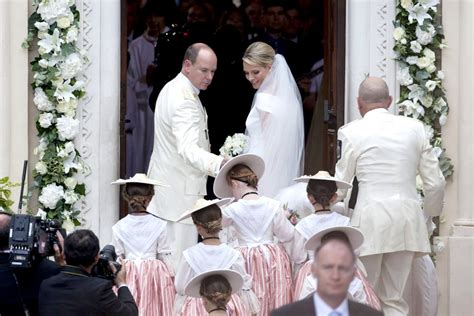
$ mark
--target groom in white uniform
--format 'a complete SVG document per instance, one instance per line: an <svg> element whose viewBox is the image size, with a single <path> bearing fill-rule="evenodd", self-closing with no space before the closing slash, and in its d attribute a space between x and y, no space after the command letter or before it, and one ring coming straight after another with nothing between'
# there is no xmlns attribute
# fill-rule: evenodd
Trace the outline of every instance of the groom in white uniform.
<svg viewBox="0 0 474 316"><path fill-rule="evenodd" d="M442 211L445 181L422 124L419 120L393 114L387 111L392 101L387 85L381 78L369 77L361 83L357 101L362 119L354 121L340 128L338 132L338 138L341 143L341 157L336 166L336 178L349 182L356 176L359 182L359 190L356 204L351 219L352 226L359 228L365 236L365 241L360 250L360 257L366 268L368 277L381 301L385 316L408 315L408 307L402 296L413 261L416 256L430 253L430 246L424 216L418 199L415 179L418 173L423 181L424 203L424 210L428 215L437 216Z"/></svg>
<svg viewBox="0 0 474 316"><path fill-rule="evenodd" d="M168 221L168 237L175 256L176 263L179 263L183 250L197 243L197 231L192 223L174 222L185 211L191 209L196 201L206 195L206 181L208 175L215 176L223 163L223 158L210 153L210 145L207 127L207 114L199 99L199 90L206 90L212 81L217 65L217 57L210 47L201 43L197 43L190 46L185 53L181 72L172 80L165 85L158 97L155 110L155 122L154 145L148 172L148 176L152 179L158 179L170 185L167 187L155 187L155 194L147 210Z"/></svg>

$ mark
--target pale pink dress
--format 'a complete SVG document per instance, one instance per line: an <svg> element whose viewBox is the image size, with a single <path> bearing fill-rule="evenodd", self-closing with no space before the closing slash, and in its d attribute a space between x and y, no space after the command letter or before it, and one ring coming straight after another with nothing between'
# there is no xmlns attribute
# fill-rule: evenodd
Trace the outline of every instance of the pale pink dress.
<svg viewBox="0 0 474 316"><path fill-rule="evenodd" d="M261 309L258 315L269 315L270 311L292 301L292 280L291 263L283 245L275 243L275 236L282 243L289 244L294 238L294 228L286 218L281 203L275 200L261 196L255 200L239 200L223 209L223 226L233 226L238 243L237 249L241 252L245 260L246 269L253 279L253 289L261 304Z"/></svg>
<svg viewBox="0 0 474 316"><path fill-rule="evenodd" d="M175 277L176 295L174 313L178 315L194 316L207 315L201 298L196 298L185 296L184 291L186 285L194 276L210 270L221 269L228 269L237 271L244 277L244 284L242 290L231 296L231 300L228 304L228 310L231 315L238 316L249 316L257 312L260 308L259 302L252 290L252 277L246 272L244 261L242 255L236 250L224 244L216 245L207 245L199 242L198 244L187 249L183 253L183 258Z"/></svg>
<svg viewBox="0 0 474 316"><path fill-rule="evenodd" d="M296 232L292 254L293 260L297 263L304 263L297 273L294 290L294 300L301 300L314 292L317 288L317 280L312 276L311 267L315 253L304 250L304 243L317 232L323 229L333 226L350 226L350 219L335 212L324 212L316 214L312 214L300 220L295 227ZM372 307L376 309L381 310L379 301L372 287L368 282L360 267L364 265L357 259L357 266L356 275L349 287L348 291L354 300Z"/></svg>
<svg viewBox="0 0 474 316"><path fill-rule="evenodd" d="M112 227L113 234L112 243L115 246L117 255L126 257L122 262L122 268L126 270L127 274L127 284L138 306L139 314L143 316L147 315L151 316L160 315L172 315L175 293L173 281L173 273L171 251L169 247L166 235L166 222L152 215L128 215L122 219Z"/></svg>

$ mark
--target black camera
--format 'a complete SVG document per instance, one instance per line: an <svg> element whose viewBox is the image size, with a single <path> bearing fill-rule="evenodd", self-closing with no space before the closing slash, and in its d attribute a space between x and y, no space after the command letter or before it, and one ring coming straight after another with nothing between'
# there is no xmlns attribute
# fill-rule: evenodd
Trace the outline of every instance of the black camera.
<svg viewBox="0 0 474 316"><path fill-rule="evenodd" d="M60 245L56 234L58 230L61 230L59 220L43 219L39 217L28 215L13 215L12 222L10 230L9 245L11 256L10 263L10 267L27 268L31 267L34 261L40 258L54 255L54 244ZM64 236L66 234L62 232Z"/></svg>
<svg viewBox="0 0 474 316"><path fill-rule="evenodd" d="M94 276L110 280L113 280L118 272L120 271L121 265L117 261L117 256L115 251L115 247L112 245L106 245L100 252L99 260L94 268L93 273ZM111 270L110 263L114 266L116 270L115 273Z"/></svg>

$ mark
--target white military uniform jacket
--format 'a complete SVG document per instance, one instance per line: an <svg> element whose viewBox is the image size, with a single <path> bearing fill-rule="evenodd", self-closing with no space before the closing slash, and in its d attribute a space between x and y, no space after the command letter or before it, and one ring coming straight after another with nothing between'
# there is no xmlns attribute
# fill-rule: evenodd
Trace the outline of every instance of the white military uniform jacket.
<svg viewBox="0 0 474 316"><path fill-rule="evenodd" d="M210 153L210 146L207 129L207 115L198 97L199 90L180 72L176 77L165 85L158 97L155 110L155 126L153 151L148 171L148 177L167 183L170 187L155 187L155 195L150 204L148 210L167 220L175 221L182 212L191 208L197 199L206 195L206 185L207 175L214 175L219 169L223 158Z"/></svg>
<svg viewBox="0 0 474 316"><path fill-rule="evenodd" d="M424 189L424 211L429 215L435 216L440 214L443 204L445 181L438 164L438 160L432 152L432 148L426 136L423 124L417 120L392 114L384 109L375 109L366 113L364 117L339 128L338 138L341 142L341 157L336 166L336 178L349 182L356 176L359 182L359 190L356 205L351 220L352 226L360 228L366 239L360 250L360 256L401 251L408 251L426 253L431 251L424 217L416 191L416 178L417 172L423 181Z"/></svg>

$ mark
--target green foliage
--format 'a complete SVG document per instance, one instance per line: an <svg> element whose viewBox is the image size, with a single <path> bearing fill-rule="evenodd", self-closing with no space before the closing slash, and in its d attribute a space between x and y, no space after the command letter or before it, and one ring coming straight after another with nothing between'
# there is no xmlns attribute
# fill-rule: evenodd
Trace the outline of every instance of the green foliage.
<svg viewBox="0 0 474 316"><path fill-rule="evenodd" d="M4 177L0 179L0 209L2 209L7 212L12 212L11 207L14 203L14 202L11 198L11 193L12 195L11 189L20 185L18 183L14 183L10 181L9 177Z"/></svg>

